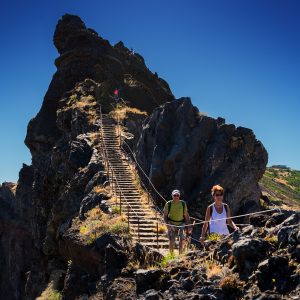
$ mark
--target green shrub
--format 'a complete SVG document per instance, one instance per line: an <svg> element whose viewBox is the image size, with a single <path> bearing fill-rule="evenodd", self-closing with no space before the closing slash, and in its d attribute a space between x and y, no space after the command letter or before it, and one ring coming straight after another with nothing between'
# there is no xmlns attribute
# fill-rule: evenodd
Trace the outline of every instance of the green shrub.
<svg viewBox="0 0 300 300"><path fill-rule="evenodd" d="M212 233L208 235L208 240L212 241L216 241L220 240L220 235L216 233Z"/></svg>
<svg viewBox="0 0 300 300"><path fill-rule="evenodd" d="M170 261L175 259L175 257L174 253L170 253L170 252L165 256L164 256L160 264L161 269L162 268L166 268L167 266Z"/></svg>
<svg viewBox="0 0 300 300"><path fill-rule="evenodd" d="M128 224L122 221L118 221L120 222L117 222L109 227L108 231L109 231L115 234L129 234L129 231Z"/></svg>
<svg viewBox="0 0 300 300"><path fill-rule="evenodd" d="M120 206L115 205L113 206L112 207L112 213L115 214L120 214L121 212Z"/></svg>

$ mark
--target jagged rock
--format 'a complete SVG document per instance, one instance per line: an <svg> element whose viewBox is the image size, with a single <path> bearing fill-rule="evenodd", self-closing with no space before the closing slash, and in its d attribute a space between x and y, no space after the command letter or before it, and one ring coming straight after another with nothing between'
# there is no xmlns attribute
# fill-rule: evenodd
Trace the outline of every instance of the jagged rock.
<svg viewBox="0 0 300 300"><path fill-rule="evenodd" d="M134 280L130 278L121 278L121 277L115 279L112 284L108 289L105 299L108 300L122 300L124 299L133 300L137 299L136 288L136 284Z"/></svg>
<svg viewBox="0 0 300 300"><path fill-rule="evenodd" d="M157 291L153 289L149 289L151 290L147 290L144 295L145 298L143 299L148 300L160 300L165 299L163 295Z"/></svg>
<svg viewBox="0 0 300 300"><path fill-rule="evenodd" d="M285 293L294 288L293 287L289 278L291 274L291 269L288 264L288 258L280 256L274 256L262 262L258 266L258 271L256 272L256 276L258 281L258 285L261 291L272 290L275 288L277 292L281 293Z"/></svg>
<svg viewBox="0 0 300 300"><path fill-rule="evenodd" d="M97 194L99 193L91 192L86 196L85 196L81 203L79 212L79 216L82 221L85 218L84 215L87 211L97 206L98 205L100 205L103 200L107 200L108 199L108 195L103 193Z"/></svg>
<svg viewBox="0 0 300 300"><path fill-rule="evenodd" d="M300 219L300 213L298 212L293 214L282 222L279 227L286 226L295 225L299 225Z"/></svg>
<svg viewBox="0 0 300 300"><path fill-rule="evenodd" d="M113 235L110 233L105 233L96 239L95 244L97 248L103 255L105 254L105 250L108 245L112 245L115 249L120 250L124 249L124 247L122 246L120 241L118 237Z"/></svg>
<svg viewBox="0 0 300 300"><path fill-rule="evenodd" d="M76 169L81 167L85 167L88 163L89 162L92 155L92 150L90 146L87 141L83 139L84 140L75 141L71 142L70 153L68 161L71 166Z"/></svg>
<svg viewBox="0 0 300 300"><path fill-rule="evenodd" d="M288 242L288 238L290 234L293 230L297 228L297 225L291 225L289 226L285 226L280 229L277 234L278 242L281 246L286 246Z"/></svg>
<svg viewBox="0 0 300 300"><path fill-rule="evenodd" d="M246 210L257 210L260 193L258 182L265 170L267 159L267 153L262 144L257 140L250 129L224 124L219 124L215 119L201 115L188 98L181 98L156 109L150 117L144 122L142 134L137 147L137 158L157 189L166 197L170 197L170 192L176 187L180 189L191 211L196 214L203 215L207 204L211 199L210 189L215 184L221 184L226 189L225 200L231 205L233 215ZM146 185L148 181L141 175Z"/></svg>
<svg viewBox="0 0 300 300"><path fill-rule="evenodd" d="M160 269L157 269L149 270L140 269L136 271L135 275L135 279L137 286L137 291L138 293L142 293L149 289L156 289L156 290L160 289L160 282L161 278L164 273L164 271Z"/></svg>
<svg viewBox="0 0 300 300"><path fill-rule="evenodd" d="M286 214L278 212L280 213L275 213L271 215L271 216L267 221L265 225L265 226L269 228L272 227L273 227L283 222L285 218L285 215Z"/></svg>
<svg viewBox="0 0 300 300"><path fill-rule="evenodd" d="M241 240L234 244L233 249L233 255L236 261L241 279L245 279L253 272L259 261L260 261L266 257L267 253L270 249L270 245L265 241L261 239L246 239Z"/></svg>
<svg viewBox="0 0 300 300"><path fill-rule="evenodd" d="M160 252L156 251L153 249L149 249L141 244L140 243L136 243L133 249L133 259L139 261L140 265L144 267L155 265L156 263L160 263L163 258L163 256Z"/></svg>
<svg viewBox="0 0 300 300"><path fill-rule="evenodd" d="M223 264L224 264L228 261L229 257L232 255L232 241L225 241L221 242L214 252L214 257Z"/></svg>
<svg viewBox="0 0 300 300"><path fill-rule="evenodd" d="M269 217L269 216L261 214L260 215L256 215L250 216L249 220L250 224L255 226L257 227L261 227L265 226L266 223Z"/></svg>
<svg viewBox="0 0 300 300"><path fill-rule="evenodd" d="M300 232L299 227L295 227L290 233L288 239L288 252L291 253L291 257L296 261L299 263L300 261Z"/></svg>
<svg viewBox="0 0 300 300"><path fill-rule="evenodd" d="M73 265L71 265L68 269L64 284L64 288L62 291L62 300L66 300L79 299L79 296L84 295L88 295L93 294L96 290L96 277L92 276L81 269Z"/></svg>
<svg viewBox="0 0 300 300"><path fill-rule="evenodd" d="M121 269L125 267L126 266L128 262L128 258L127 254L123 251L122 250L118 250L115 248L110 244L105 248L105 258L106 272L109 274L113 274L115 275L120 273Z"/></svg>

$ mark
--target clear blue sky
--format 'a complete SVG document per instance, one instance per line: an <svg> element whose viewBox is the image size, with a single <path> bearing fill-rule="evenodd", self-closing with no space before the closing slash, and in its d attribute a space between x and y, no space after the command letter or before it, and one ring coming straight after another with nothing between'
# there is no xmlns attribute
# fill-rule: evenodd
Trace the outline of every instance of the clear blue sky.
<svg viewBox="0 0 300 300"><path fill-rule="evenodd" d="M284 164L300 170L299 139L300 98L300 1L292 0L277 1L273 0L218 0L150 0L87 1L89 0L32 1L3 0L1 4L0 30L1 36L0 58L1 64L0 85L0 99L1 103L0 116L0 182L17 180L19 170L23 162L30 164L31 160L30 153L23 143L29 121L39 110L48 86L55 71L54 60L58 55L52 41L54 31L58 20L63 14L68 13L79 15L88 27L95 29L102 37L109 40L112 45L121 40L129 47L140 53L145 59L147 66L167 81L176 97L189 96L200 110L214 117L223 116L228 123L251 128L264 145L269 153L269 164Z"/></svg>

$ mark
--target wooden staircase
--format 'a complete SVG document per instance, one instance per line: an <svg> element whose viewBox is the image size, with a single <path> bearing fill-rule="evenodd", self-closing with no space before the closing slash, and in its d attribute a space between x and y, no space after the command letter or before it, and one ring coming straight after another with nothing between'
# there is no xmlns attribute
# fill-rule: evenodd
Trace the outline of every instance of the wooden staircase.
<svg viewBox="0 0 300 300"><path fill-rule="evenodd" d="M135 182L134 174L129 165L124 154L120 149L117 133L117 127L114 120L110 118L106 115L102 115L102 133L107 155L107 159L114 174L112 177L114 186L117 193L119 204L119 196L121 192L121 205L123 214L128 217L129 214L130 233L132 236L134 241L138 241L142 244L149 247L163 250L168 248L168 239L165 233L159 234L157 240L157 223L161 223L161 216L147 201L143 200L142 194L139 190Z"/></svg>

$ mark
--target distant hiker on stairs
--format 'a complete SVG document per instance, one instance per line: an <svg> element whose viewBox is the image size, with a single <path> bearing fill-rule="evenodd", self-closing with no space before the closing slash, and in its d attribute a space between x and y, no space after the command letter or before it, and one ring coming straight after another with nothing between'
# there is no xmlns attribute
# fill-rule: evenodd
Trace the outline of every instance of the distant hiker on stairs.
<svg viewBox="0 0 300 300"><path fill-rule="evenodd" d="M179 253L183 253L184 245L186 238L186 233L191 234L192 227L188 226L184 226L190 224L190 219L185 201L180 200L180 194L179 190L172 190L172 200L166 203L164 209L164 219L168 227L169 247L170 252L172 253L174 252L175 242L176 237L179 236Z"/></svg>

